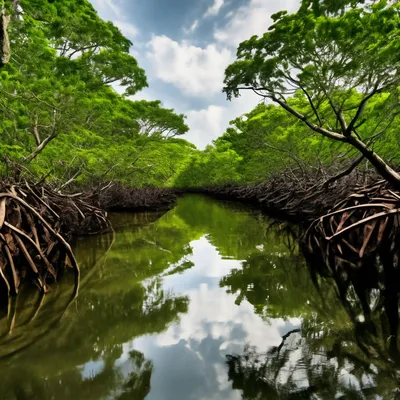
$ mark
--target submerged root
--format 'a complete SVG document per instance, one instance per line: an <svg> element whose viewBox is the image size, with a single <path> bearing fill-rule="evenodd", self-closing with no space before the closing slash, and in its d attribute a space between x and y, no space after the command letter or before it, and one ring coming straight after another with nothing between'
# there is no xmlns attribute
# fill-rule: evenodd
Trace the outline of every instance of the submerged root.
<svg viewBox="0 0 400 400"><path fill-rule="evenodd" d="M307 227L315 218L329 211L338 202L338 197L344 198L350 194L357 184L357 178L354 174L347 176L331 185L326 185L326 176L322 172L309 174L296 172L288 170L278 175L258 184L242 185L227 185L223 186L198 189L191 189L192 192L202 192L215 197L228 200L233 200L254 205L261 208L268 214L275 218L287 220Z"/></svg>
<svg viewBox="0 0 400 400"><path fill-rule="evenodd" d="M392 191L383 180L357 190L338 204L327 213L313 222L307 231L305 237L305 242L309 252L314 252L318 249L322 254L325 264L333 268L342 260L355 267L368 258L379 256L385 259L391 259L393 264L397 264L399 250L397 244L400 237L400 195Z"/></svg>
<svg viewBox="0 0 400 400"><path fill-rule="evenodd" d="M111 182L97 193L93 194L100 206L103 209L115 211L155 211L171 209L175 204L177 197L177 191L172 189L164 188L132 188L116 183Z"/></svg>
<svg viewBox="0 0 400 400"><path fill-rule="evenodd" d="M74 233L81 231L83 233L95 233L107 230L110 226L105 214L100 210L77 196L63 195L55 192L48 187L37 187L26 182L18 185L4 184L0 189L0 294L17 295L21 282L27 280L33 281L43 293L47 292L50 284L56 282L60 271L66 269L73 269L75 273L76 291L77 292L80 274L77 262L67 239Z"/></svg>

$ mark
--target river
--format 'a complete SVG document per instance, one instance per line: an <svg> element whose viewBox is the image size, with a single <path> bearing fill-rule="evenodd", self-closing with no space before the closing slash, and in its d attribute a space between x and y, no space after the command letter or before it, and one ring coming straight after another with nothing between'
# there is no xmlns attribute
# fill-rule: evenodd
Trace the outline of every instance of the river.
<svg viewBox="0 0 400 400"><path fill-rule="evenodd" d="M340 301L333 282L320 277L318 290L294 241L257 211L199 196L187 196L180 199L174 209L164 214L151 213L111 215L115 233L79 239L74 247L82 272L82 279L78 300L71 302L73 277L67 276L46 296L40 296L37 290L24 289L3 313L0 326L0 398L4 400L94 399L203 400L242 399L364 399L391 398L397 387L399 372L380 350L385 347L383 335L363 324L362 318L353 320L347 306Z"/></svg>

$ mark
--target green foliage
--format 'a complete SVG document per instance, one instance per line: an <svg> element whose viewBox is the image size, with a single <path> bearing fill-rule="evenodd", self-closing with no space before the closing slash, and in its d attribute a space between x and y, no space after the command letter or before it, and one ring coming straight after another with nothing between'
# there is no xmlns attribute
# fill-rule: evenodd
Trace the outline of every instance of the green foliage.
<svg viewBox="0 0 400 400"><path fill-rule="evenodd" d="M147 86L146 75L130 52L131 44L112 23L101 20L88 0L72 1L21 1L23 16L14 18L9 26L12 50L12 61L0 71L1 161L0 174L11 175L16 164L21 164L37 177L50 173L50 179L61 184L74 176L77 183L92 183L113 179L132 186L153 185L167 185L175 171L193 150L193 145L176 137L187 133L189 129L185 122L185 116L176 114L173 110L163 108L160 101L134 101L116 93L110 85L115 84L125 88L125 95L132 95Z"/></svg>
<svg viewBox="0 0 400 400"><path fill-rule="evenodd" d="M275 97L302 89L317 97L321 102L330 100L338 107L356 87L365 94L375 87L387 91L395 89L399 83L400 53L400 29L398 28L400 19L400 8L398 4L387 6L387 1L379 1L373 6L366 6L352 9L340 16L316 16L313 10L305 9L295 14L278 13L275 17L275 24L261 37L254 37L240 44L237 53L238 60L227 68L225 81L228 98L238 95L241 86L265 90L268 96ZM343 104L342 110L348 108Z"/></svg>
<svg viewBox="0 0 400 400"><path fill-rule="evenodd" d="M361 153L385 179L400 186L400 175L390 168L376 152L374 147L379 139L390 134L399 112L400 56L400 6L398 2L379 1L363 4L346 0L335 4L330 1L305 1L298 12L290 15L283 11L273 16L274 23L266 33L260 37L255 36L240 44L237 51L237 60L226 69L225 86L224 91L229 99L239 96L241 90L252 90L261 96L276 103L316 133L333 140L347 144Z"/></svg>
<svg viewBox="0 0 400 400"><path fill-rule="evenodd" d="M236 61L226 69L225 90L228 98L238 96L241 89L253 89L268 100L249 113L233 120L225 133L202 152L180 137L189 131L184 116L162 106L160 101L134 101L128 97L147 86L145 73L130 52L132 44L112 23L102 21L88 0L68 1L20 0L23 14L12 20L9 27L12 51L11 62L0 70L0 176L12 175L16 164L21 164L37 178L50 172L49 179L61 185L72 178L78 183L97 184L108 179L132 186L158 186L195 187L226 184L259 182L288 168L304 170L337 164L341 159L346 165L361 152L373 165L388 170L377 152L387 161L394 164L400 163L398 147L400 60L400 5L393 1L303 0L299 12L290 15L283 11L273 16L274 24L263 36L251 38L239 45ZM111 84L122 86L126 90L123 96L115 92Z"/></svg>
<svg viewBox="0 0 400 400"><path fill-rule="evenodd" d="M398 144L400 67L400 7L397 2L383 1L366 2L347 0L333 2L329 0L320 1L304 0L298 12L290 15L283 11L273 15L274 25L261 37L254 36L240 45L237 52L237 60L226 69L225 89L228 99L239 95L241 90L252 90L266 99L265 104L260 104L251 112L232 121L227 131L202 153L194 154L174 180L177 186L202 186L235 183L259 182L288 168L302 171L341 164L345 167L361 153L384 177L399 184L400 178L383 160L395 165L400 163Z"/></svg>
<svg viewBox="0 0 400 400"><path fill-rule="evenodd" d="M242 158L236 152L228 147L220 148L209 146L202 152L198 151L189 158L187 160L177 172L172 181L173 186L181 188L190 187L204 187L213 185L217 185L237 182L240 178L238 167Z"/></svg>

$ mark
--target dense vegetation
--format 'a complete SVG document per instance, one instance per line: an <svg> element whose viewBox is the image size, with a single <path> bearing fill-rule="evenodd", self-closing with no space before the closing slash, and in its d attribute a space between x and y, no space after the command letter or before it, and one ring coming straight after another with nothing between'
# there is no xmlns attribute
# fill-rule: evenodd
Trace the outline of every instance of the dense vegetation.
<svg viewBox="0 0 400 400"><path fill-rule="evenodd" d="M289 15L284 11L273 16L274 23L262 37L254 37L240 44L237 54L237 60L227 68L224 89L229 99L240 94L240 90L252 90L266 100L277 104L317 136L344 144L346 148L355 150L372 165L386 180L400 187L400 177L376 151L380 140L388 140L399 111L398 92L400 81L400 57L399 36L400 8L398 3L382 0L362 5L356 4L332 14L322 9L317 10L306 1L296 14ZM293 103L291 97L300 93L304 103Z"/></svg>
<svg viewBox="0 0 400 400"><path fill-rule="evenodd" d="M0 72L1 113L0 174L8 177L17 169L39 178L45 176L61 185L73 178L78 183L92 184L112 180L131 186L170 186L183 187L238 183L258 182L289 168L310 171L324 167L344 168L353 165L363 169L375 167L382 176L398 185L400 177L391 167L400 164L398 129L399 120L400 46L400 7L398 3L384 0L371 2L355 1L320 1L304 0L298 12L291 15L281 12L273 16L274 24L261 38L255 36L239 45L236 62L227 68L224 90L230 100L244 90L252 90L261 96L262 102L251 112L232 121L224 134L202 151L180 137L189 131L185 117L163 107L160 101L135 101L133 95L148 85L145 74L129 51L132 44L112 23L101 20L87 0L76 2L34 0L13 2L12 18L8 28L12 49L10 62ZM125 90L122 95L113 89L119 87Z"/></svg>
<svg viewBox="0 0 400 400"><path fill-rule="evenodd" d="M136 60L129 52L131 44L112 23L101 20L88 1L26 1L22 0L8 27L12 51L10 63L1 69L0 98L1 137L0 150L1 160L0 169L1 175L10 175L18 163L38 177L50 173L49 179L65 182L75 176L77 182L92 183L106 179L116 179L123 183L140 186L145 184L162 185L166 184L184 156L192 151L193 145L177 137L189 131L183 116L162 107L161 102L133 101L127 98L147 86L145 72L139 66ZM112 88L113 83L124 89L124 94L120 95Z"/></svg>
<svg viewBox="0 0 400 400"><path fill-rule="evenodd" d="M211 161L205 165L202 158L194 162L194 171L185 171L180 178L184 184L189 184L192 175L206 176L217 160L224 164L225 157L230 160L231 178L243 181L258 181L287 167L308 168L324 166L329 168L335 161L340 164L353 162L354 167L363 161L372 166L387 180L396 185L400 186L400 175L391 168L389 164L398 164L398 143L400 64L400 7L398 3L383 0L374 2L352 1L303 1L298 13L290 15L283 11L273 16L274 23L262 37L255 36L238 45L237 60L226 69L224 91L229 99L239 96L242 91L251 90L260 96L264 103L247 115L232 122L231 128L205 152Z"/></svg>

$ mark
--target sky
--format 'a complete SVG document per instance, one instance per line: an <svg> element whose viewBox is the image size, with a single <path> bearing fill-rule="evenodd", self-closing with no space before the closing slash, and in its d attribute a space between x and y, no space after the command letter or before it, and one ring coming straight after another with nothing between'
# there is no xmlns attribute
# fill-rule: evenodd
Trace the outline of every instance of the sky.
<svg viewBox="0 0 400 400"><path fill-rule="evenodd" d="M201 149L224 133L230 121L251 110L258 104L261 99L252 92L244 93L240 98L228 102L222 91L225 68L234 61L237 47L241 42L256 34L264 34L272 22L269 16L283 9L293 13L298 8L299 0L90 0L102 18L113 22L133 43L131 51L147 74L149 87L136 94L132 99L161 100L163 106L186 115L190 131L185 137Z"/></svg>

